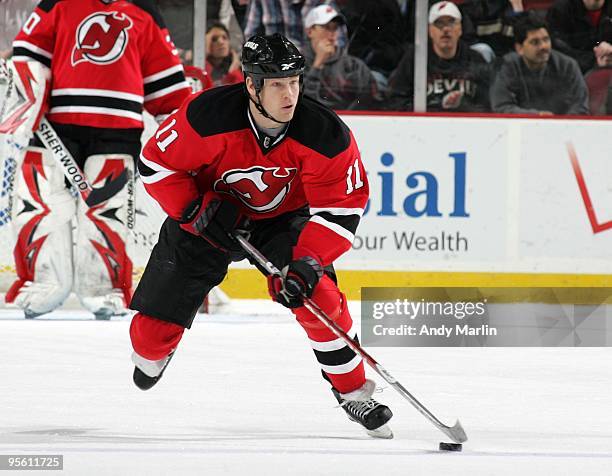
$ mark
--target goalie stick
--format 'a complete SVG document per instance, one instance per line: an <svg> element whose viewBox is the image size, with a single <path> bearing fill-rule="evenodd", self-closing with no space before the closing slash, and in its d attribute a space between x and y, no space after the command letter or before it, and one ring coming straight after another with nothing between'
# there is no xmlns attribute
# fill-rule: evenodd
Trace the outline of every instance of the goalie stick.
<svg viewBox="0 0 612 476"><path fill-rule="evenodd" d="M17 167L17 158L22 152L22 148L7 136L3 137L0 133L0 162L2 165L2 171L1 175L2 185L0 191L0 227L10 222L12 213L14 183ZM0 60L0 122L5 115L5 112L10 102L14 89L14 80L12 71L7 68L5 60Z"/></svg>
<svg viewBox="0 0 612 476"><path fill-rule="evenodd" d="M39 126L35 133L46 148L60 165L65 175L78 192L88 207L92 207L105 201L113 196L124 187L128 179L128 172L125 168L116 178L107 180L101 187L93 187L57 134L45 117L41 115L38 120ZM12 70L3 63L0 68L0 75L8 78L8 87L4 98L0 98L2 102L0 121L0 134L13 134L21 124L25 122L27 116L35 102L31 83L34 79L26 62L15 62L14 67L25 89L25 94L17 85ZM9 105L12 93L16 94L14 104Z"/></svg>
<svg viewBox="0 0 612 476"><path fill-rule="evenodd" d="M304 306L311 312L329 329L338 337L344 341L350 349L358 355L391 386L403 397L407 400L426 418L441 431L457 443L462 443L467 441L467 436L458 419L452 428L444 424L438 419L424 406L398 381L380 364L371 356L356 342L351 339L316 303L306 296L302 296ZM232 236L236 239L246 253L254 259L261 267L265 269L268 275L281 275L280 271L260 252L240 234L234 233Z"/></svg>
<svg viewBox="0 0 612 476"><path fill-rule="evenodd" d="M85 175L59 137L47 119L43 117L40 122L40 126L36 134L46 148L51 151L53 156L63 169L65 175L73 186L77 189L86 204L91 208L109 199L119 192L127 182L128 178L128 171L124 168L122 172L114 179L107 179L106 183L100 187L92 187Z"/></svg>

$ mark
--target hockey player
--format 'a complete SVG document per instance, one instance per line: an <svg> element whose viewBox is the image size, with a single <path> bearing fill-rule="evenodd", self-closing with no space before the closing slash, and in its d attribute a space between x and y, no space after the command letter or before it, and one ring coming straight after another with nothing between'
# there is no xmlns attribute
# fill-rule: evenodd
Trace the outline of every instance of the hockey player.
<svg viewBox="0 0 612 476"><path fill-rule="evenodd" d="M132 265L128 250L129 233L134 223L134 168L141 147L140 138L143 128L143 107L155 116L166 116L178 108L190 92L179 58L153 0L43 0L37 6L14 41L14 63L32 64L31 71L46 70L51 79L49 102L40 102L49 108L46 116L95 189L127 171L128 182L111 197L89 207L82 201L77 202L66 187L62 169L42 144L33 140L27 150L16 181L13 214L17 242L14 253L18 277L6 296L7 302L14 302L31 318L58 308L73 289L84 307L102 319L124 312L132 296ZM76 215L76 244L73 257L72 218ZM43 74L33 74L32 84L44 81Z"/></svg>
<svg viewBox="0 0 612 476"><path fill-rule="evenodd" d="M326 328L304 307L300 295L310 296L348 335L356 336L345 296L337 287L332 262L350 248L370 191L355 139L349 129L331 110L301 94L304 58L294 45L280 34L253 37L246 42L241 53L245 83L211 89L193 97L161 125L142 151L138 168L148 191L168 214L130 307L138 312L131 322L130 335L133 347L134 381L141 390L149 389L158 381L176 349L185 329L191 327L197 309L207 293L224 279L229 262L245 258L240 247L230 234L237 229L249 234L251 243L263 252L282 272L282 277L269 277L269 291L272 299L291 309L308 337L325 379L331 383L333 392L351 420L361 423L372 436L389 438L393 435L386 424L392 415L390 409L371 398L376 385L365 377L363 360Z"/></svg>

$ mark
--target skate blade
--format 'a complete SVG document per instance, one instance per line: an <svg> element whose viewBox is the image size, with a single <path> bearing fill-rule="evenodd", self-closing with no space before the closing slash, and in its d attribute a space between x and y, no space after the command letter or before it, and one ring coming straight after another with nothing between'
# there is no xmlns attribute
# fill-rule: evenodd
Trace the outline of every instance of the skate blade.
<svg viewBox="0 0 612 476"><path fill-rule="evenodd" d="M380 427L374 430L366 430L367 434L372 437L374 438L385 439L393 439L394 436L392 431L388 425L386 424L385 424Z"/></svg>

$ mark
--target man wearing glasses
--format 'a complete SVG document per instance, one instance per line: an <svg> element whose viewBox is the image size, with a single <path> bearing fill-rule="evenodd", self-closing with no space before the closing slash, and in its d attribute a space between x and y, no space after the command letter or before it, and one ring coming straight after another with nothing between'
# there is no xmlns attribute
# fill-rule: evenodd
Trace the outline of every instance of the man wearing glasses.
<svg viewBox="0 0 612 476"><path fill-rule="evenodd" d="M455 4L446 1L433 4L429 12L429 40L427 79L427 111L467 112L481 112L489 110L488 93L490 78L490 67L479 53L473 50L462 40L461 13ZM390 109L413 111L414 48L410 46L389 81Z"/></svg>

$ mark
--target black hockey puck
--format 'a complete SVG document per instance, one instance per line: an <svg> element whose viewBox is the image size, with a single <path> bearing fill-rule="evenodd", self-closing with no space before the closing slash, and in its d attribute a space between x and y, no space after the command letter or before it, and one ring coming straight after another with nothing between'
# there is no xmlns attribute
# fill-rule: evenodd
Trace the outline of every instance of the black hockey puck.
<svg viewBox="0 0 612 476"><path fill-rule="evenodd" d="M440 442L439 445L439 450L444 451L462 452L462 444L458 443L450 443Z"/></svg>

